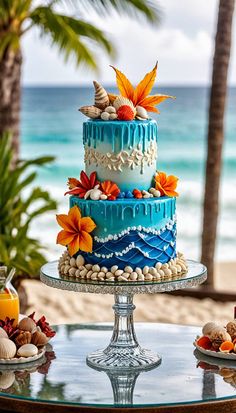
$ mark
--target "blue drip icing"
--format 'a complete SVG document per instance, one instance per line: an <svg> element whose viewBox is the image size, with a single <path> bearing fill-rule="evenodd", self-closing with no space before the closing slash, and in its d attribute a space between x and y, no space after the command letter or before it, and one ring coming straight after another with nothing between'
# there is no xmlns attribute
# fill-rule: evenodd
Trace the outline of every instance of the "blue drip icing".
<svg viewBox="0 0 236 413"><path fill-rule="evenodd" d="M135 147L140 143L144 152L149 141L153 140L157 141L157 125L154 120L140 121L137 120L133 121L112 121L90 120L83 124L83 144L96 148L100 142L110 143L112 152L117 152Z"/></svg>

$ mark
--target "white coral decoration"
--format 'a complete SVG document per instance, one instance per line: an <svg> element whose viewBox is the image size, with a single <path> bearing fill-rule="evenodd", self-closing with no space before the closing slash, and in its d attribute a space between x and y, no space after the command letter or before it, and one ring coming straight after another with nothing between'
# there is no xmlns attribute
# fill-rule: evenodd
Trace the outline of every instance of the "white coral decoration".
<svg viewBox="0 0 236 413"><path fill-rule="evenodd" d="M116 111L122 106L126 105L131 107L131 108L134 112L135 114L135 108L131 100L129 100L129 99L122 96L118 96L113 103L114 108L115 106Z"/></svg>
<svg viewBox="0 0 236 413"><path fill-rule="evenodd" d="M90 198L92 200L99 200L102 193L102 191L97 188L99 188L99 184L97 185L92 189L87 191L84 197L84 199L86 199Z"/></svg>

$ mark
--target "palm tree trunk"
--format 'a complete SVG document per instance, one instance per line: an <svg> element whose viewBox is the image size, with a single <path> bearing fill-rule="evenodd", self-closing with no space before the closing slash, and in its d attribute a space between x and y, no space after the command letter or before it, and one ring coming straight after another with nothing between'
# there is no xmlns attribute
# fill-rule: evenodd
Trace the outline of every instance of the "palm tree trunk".
<svg viewBox="0 0 236 413"><path fill-rule="evenodd" d="M210 96L208 134L208 147L206 169L205 194L204 199L204 211L202 241L202 252L201 261L208 267L208 279L206 283L210 287L214 288L214 260L218 218L219 208L219 190L222 159L222 149L224 137L224 117L227 92L227 79L230 56L231 44L232 24L235 0L220 0L219 5L218 21L215 42L215 48L213 64L212 83Z"/></svg>
<svg viewBox="0 0 236 413"><path fill-rule="evenodd" d="M21 71L22 57L20 48L16 51L7 49L0 60L0 137L5 132L10 132L12 136L12 144L16 159L18 158L19 150L19 136L20 114L21 80Z"/></svg>

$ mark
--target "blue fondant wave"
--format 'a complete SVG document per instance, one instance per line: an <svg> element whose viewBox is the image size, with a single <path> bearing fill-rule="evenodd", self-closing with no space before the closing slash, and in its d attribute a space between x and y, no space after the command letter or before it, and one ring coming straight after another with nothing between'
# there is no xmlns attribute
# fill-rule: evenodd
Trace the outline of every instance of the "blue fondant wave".
<svg viewBox="0 0 236 413"><path fill-rule="evenodd" d="M174 225L172 229L164 229L159 236L151 233L147 233L142 231L133 230L126 234L116 240L113 239L103 243L102 242L94 241L93 246L93 253L88 253L80 252L80 254L84 256L86 262L93 264L97 264L109 268L116 264L121 270L127 265L134 267L132 268L138 267L142 268L146 265L150 267L155 265L158 262L165 263L176 256L176 225Z"/></svg>

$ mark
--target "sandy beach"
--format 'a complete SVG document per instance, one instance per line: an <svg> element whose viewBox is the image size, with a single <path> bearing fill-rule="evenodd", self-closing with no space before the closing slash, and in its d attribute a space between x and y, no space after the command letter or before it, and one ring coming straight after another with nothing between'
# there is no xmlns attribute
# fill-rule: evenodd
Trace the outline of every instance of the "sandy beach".
<svg viewBox="0 0 236 413"><path fill-rule="evenodd" d="M48 319L50 323L57 324L66 323L100 322L113 320L113 312L111 307L113 303L113 296L81 293L77 293L50 288L35 280L28 280L23 282L26 288L29 299L29 307L28 312L33 312L36 308L38 316L44 314ZM224 323L233 317L234 302L223 303L214 301L208 298L201 300L187 297L173 296L166 294L157 294L153 295L143 295L135 296L135 304L137 308L134 315L137 321L176 323L194 325L201 325L208 321L216 321ZM234 263L219 263L216 267L216 286L217 290L235 292L236 299L236 262Z"/></svg>

